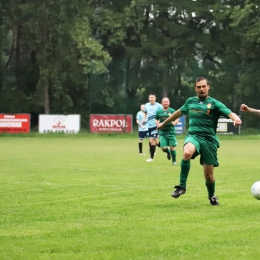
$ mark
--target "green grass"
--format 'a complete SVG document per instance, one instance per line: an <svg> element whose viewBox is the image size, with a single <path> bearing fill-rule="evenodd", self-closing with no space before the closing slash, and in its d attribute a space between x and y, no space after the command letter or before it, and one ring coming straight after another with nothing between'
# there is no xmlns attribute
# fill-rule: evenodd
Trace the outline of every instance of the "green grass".
<svg viewBox="0 0 260 260"><path fill-rule="evenodd" d="M260 179L259 148L260 136L220 136L221 147L218 155L221 166L215 169L216 191L221 205L217 207L210 206L208 200L201 167L197 158L192 162L186 194L176 200L171 198L173 188L179 181L179 164L173 167L166 158L166 154L157 149L154 162L146 163L147 156L139 156L136 135L101 135L81 134L76 136L60 135L34 135L24 136L0 136L1 149L0 154L1 180L0 259L34 260L39 259L141 259L229 259L257 259L259 255L260 228L259 223L260 202L252 197L250 190L253 183ZM178 164L181 158L183 137L178 137ZM144 140L144 152L148 152L148 140Z"/></svg>

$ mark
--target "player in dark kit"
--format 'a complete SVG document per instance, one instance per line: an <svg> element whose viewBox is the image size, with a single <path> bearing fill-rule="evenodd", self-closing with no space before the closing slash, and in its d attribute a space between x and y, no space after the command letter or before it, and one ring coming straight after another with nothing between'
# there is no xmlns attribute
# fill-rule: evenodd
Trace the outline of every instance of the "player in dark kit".
<svg viewBox="0 0 260 260"><path fill-rule="evenodd" d="M176 162L176 152L175 148L177 145L176 135L175 130L175 126L179 121L179 119L175 119L177 120L168 123L162 128L159 131L160 146L161 148L167 155L169 161L172 157L172 164L174 165L178 164ZM165 96L162 100L162 104L163 108L157 111L155 119L157 124L164 121L166 119L174 113L175 111L173 108L169 107L170 103L169 99Z"/></svg>
<svg viewBox="0 0 260 260"><path fill-rule="evenodd" d="M172 193L172 197L177 198L186 192L186 183L190 169L190 160L195 158L196 156L200 155L200 164L203 165L204 176L206 181L206 185L208 193L208 198L211 205L219 205L218 199L215 195L215 179L213 173L214 167L218 166L217 150L219 147L219 142L216 133L217 124L219 116L224 116L233 120L234 126L241 125L242 123L241 119L221 102L208 96L208 92L210 88L207 79L203 77L196 78L195 89L197 96L188 98L184 105L163 122L157 125L157 129L161 129L166 124L178 118L184 114L188 114L189 118L189 125L188 132L185 138L183 149L183 155L181 163L180 184L174 187L176 190Z"/></svg>

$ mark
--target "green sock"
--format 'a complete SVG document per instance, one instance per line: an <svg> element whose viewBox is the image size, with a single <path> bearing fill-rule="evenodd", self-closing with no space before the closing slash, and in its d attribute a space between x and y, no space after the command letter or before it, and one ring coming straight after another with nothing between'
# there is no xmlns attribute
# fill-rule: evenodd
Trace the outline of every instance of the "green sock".
<svg viewBox="0 0 260 260"><path fill-rule="evenodd" d="M208 197L209 199L214 196L215 190L215 181L212 183L208 183L206 180L205 184L207 188L208 193Z"/></svg>
<svg viewBox="0 0 260 260"><path fill-rule="evenodd" d="M176 150L171 150L172 162L176 162Z"/></svg>
<svg viewBox="0 0 260 260"><path fill-rule="evenodd" d="M181 164L180 180L180 186L184 188L186 188L186 183L188 176L190 168L190 161L186 161L182 159Z"/></svg>

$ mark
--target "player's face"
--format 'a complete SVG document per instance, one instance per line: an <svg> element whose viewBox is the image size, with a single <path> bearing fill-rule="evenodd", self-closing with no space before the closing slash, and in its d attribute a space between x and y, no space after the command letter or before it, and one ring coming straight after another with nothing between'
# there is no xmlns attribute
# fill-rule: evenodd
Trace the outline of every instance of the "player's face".
<svg viewBox="0 0 260 260"><path fill-rule="evenodd" d="M170 102L168 98L164 98L162 101L162 105L164 109L168 109L170 104Z"/></svg>
<svg viewBox="0 0 260 260"><path fill-rule="evenodd" d="M156 100L156 99L155 95L149 95L149 100L151 104L154 104Z"/></svg>
<svg viewBox="0 0 260 260"><path fill-rule="evenodd" d="M141 111L144 111L144 107L146 106L142 105L140 107Z"/></svg>
<svg viewBox="0 0 260 260"><path fill-rule="evenodd" d="M197 96L201 99L206 99L208 96L208 92L210 88L210 85L208 85L206 80L202 80L198 82L196 82L196 84L195 91L197 92Z"/></svg>

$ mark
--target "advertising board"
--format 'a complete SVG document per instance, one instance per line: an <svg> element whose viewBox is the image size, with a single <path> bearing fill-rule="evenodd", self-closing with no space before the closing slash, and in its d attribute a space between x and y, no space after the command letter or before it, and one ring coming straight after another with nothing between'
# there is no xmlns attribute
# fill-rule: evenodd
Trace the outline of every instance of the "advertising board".
<svg viewBox="0 0 260 260"><path fill-rule="evenodd" d="M126 114L128 115L120 114L94 114L90 115L90 132L97 133L104 133L108 132L121 133L132 133L132 115Z"/></svg>
<svg viewBox="0 0 260 260"><path fill-rule="evenodd" d="M30 131L30 114L0 114L0 133L29 133Z"/></svg>
<svg viewBox="0 0 260 260"><path fill-rule="evenodd" d="M79 132L80 130L80 115L39 115L39 133L58 133L75 134Z"/></svg>

